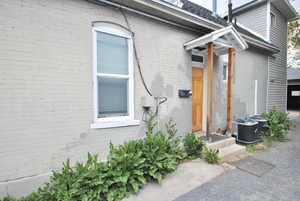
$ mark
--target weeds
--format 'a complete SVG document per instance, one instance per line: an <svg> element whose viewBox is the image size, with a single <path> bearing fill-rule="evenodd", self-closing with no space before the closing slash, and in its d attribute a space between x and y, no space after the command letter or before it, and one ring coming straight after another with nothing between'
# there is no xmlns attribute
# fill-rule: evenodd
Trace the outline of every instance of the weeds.
<svg viewBox="0 0 300 201"><path fill-rule="evenodd" d="M219 154L219 150L209 149L210 148L205 148L203 153L203 157L207 162L211 164L215 164L220 162Z"/></svg>
<svg viewBox="0 0 300 201"><path fill-rule="evenodd" d="M200 157L204 146L204 141L199 137L194 134L193 132L186 135L183 140L184 148L186 152L189 159L194 159Z"/></svg>

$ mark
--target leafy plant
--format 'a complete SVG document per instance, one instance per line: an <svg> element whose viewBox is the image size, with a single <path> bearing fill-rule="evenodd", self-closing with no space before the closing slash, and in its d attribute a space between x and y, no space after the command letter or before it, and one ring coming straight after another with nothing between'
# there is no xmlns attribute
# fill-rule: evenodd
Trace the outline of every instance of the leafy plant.
<svg viewBox="0 0 300 201"><path fill-rule="evenodd" d="M155 128L157 124L156 117L155 113L151 112L150 112L148 116L149 116L149 119L145 120L144 121L146 128L146 135L151 134L155 133L154 132L154 128Z"/></svg>
<svg viewBox="0 0 300 201"><path fill-rule="evenodd" d="M206 148L205 148L203 153L203 157L207 162L212 164L219 163L220 160L219 155L219 150L215 149L217 150Z"/></svg>
<svg viewBox="0 0 300 201"><path fill-rule="evenodd" d="M195 135L195 133L191 132L193 133L188 133L184 138L183 140L184 148L186 152L189 159L193 159L197 158L201 156L202 150L204 146L204 143L202 139L201 141L201 138Z"/></svg>
<svg viewBox="0 0 300 201"><path fill-rule="evenodd" d="M143 170L145 166L145 159L142 150L143 144L143 140L137 140L133 141L129 141L122 145L115 147L111 144L110 148L110 152L108 158L108 166L110 170L111 183L108 194L109 200L120 200L127 196L128 196L128 193L138 194L139 190L142 185L147 183Z"/></svg>
<svg viewBox="0 0 300 201"><path fill-rule="evenodd" d="M5 196L1 201L18 201L12 197L8 195L9 196Z"/></svg>
<svg viewBox="0 0 300 201"><path fill-rule="evenodd" d="M10 197L4 197L1 201L95 201L120 201L130 194L137 194L143 185L151 181L160 182L169 173L175 171L180 161L186 158L186 154L182 147L181 139L177 136L176 124L172 121L166 122L166 134L160 131L154 132L156 124L156 118L154 114L145 122L147 127L146 136L144 139L129 141L121 145L115 146L111 144L106 163L100 162L97 155L88 154L86 162L79 162L74 165L68 160L63 164L63 168L59 171L53 173L49 182L31 194L18 200Z"/></svg>
<svg viewBox="0 0 300 201"><path fill-rule="evenodd" d="M177 167L180 160L184 159L185 155L184 156L184 151L180 147L180 139L176 135L177 132L175 123L173 121L169 121L166 125L167 135L164 135L161 131L154 133L152 127L148 127L147 135L143 142L142 150L145 160L145 165L144 170L146 177L148 181L155 181L159 182L169 173L175 171ZM153 125L156 123L151 122L145 123L149 125ZM147 121L154 121L156 120L151 118Z"/></svg>
<svg viewBox="0 0 300 201"><path fill-rule="evenodd" d="M275 107L271 110L271 112L263 114L263 115L268 121L266 127L267 125L268 131L263 135L268 136L269 136L274 139L281 141L285 140L287 137L288 130L290 129L291 125L292 125L290 120L288 118L287 114L277 111Z"/></svg>

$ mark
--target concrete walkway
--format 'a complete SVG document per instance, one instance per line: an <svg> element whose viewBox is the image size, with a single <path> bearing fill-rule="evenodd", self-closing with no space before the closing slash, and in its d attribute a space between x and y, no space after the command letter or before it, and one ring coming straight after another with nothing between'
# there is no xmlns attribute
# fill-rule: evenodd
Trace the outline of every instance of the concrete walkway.
<svg viewBox="0 0 300 201"><path fill-rule="evenodd" d="M175 199L175 201L300 201L300 115L292 115L297 125L290 133L289 137L290 141L276 144L264 151L259 152L253 157L247 158L238 162L239 167L241 167L228 172L203 185L198 187L191 191ZM188 183L189 178L183 183Z"/></svg>
<svg viewBox="0 0 300 201"><path fill-rule="evenodd" d="M225 172L226 168L216 165L210 165L203 161L199 159L191 161L187 162L180 165L177 170L173 173L169 175L163 180L161 184L154 184L154 183L146 185L142 190L137 196L132 196L123 201L173 201L177 197L192 190L193 189L209 181Z"/></svg>

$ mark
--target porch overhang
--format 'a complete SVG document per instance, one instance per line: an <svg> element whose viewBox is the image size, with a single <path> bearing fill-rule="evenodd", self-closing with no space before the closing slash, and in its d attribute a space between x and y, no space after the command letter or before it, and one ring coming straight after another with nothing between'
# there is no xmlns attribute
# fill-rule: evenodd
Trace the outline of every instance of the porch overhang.
<svg viewBox="0 0 300 201"><path fill-rule="evenodd" d="M186 50L200 49L204 52L207 52L207 112L207 124L206 132L209 139L212 131L213 109L213 100L214 92L213 94L214 66L214 55L223 55L228 54L228 63L227 86L227 113L226 130L229 135L233 134L232 133L233 111L233 84L234 68L234 64L235 52L242 51L248 48L248 45L242 37L232 25L229 26L210 33L201 37L188 42L184 46Z"/></svg>
<svg viewBox="0 0 300 201"><path fill-rule="evenodd" d="M190 50L196 48L207 49L209 43L213 43L215 51L213 52L217 55L223 55L228 53L228 49L231 48L235 49L235 51L242 51L248 48L248 46L246 42L243 38L231 24L230 26L220 29L203 36L188 42L184 44L184 46L186 50Z"/></svg>

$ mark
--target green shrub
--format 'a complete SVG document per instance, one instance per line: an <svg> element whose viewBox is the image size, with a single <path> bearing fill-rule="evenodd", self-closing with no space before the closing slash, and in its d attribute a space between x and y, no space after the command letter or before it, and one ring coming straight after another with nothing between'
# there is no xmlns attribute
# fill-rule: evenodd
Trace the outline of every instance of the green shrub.
<svg viewBox="0 0 300 201"><path fill-rule="evenodd" d="M268 121L267 125L268 131L264 133L265 136L269 136L276 140L282 141L286 139L287 135L291 125L291 122L288 117L287 114L277 111L275 107L271 110L271 112L263 114L263 115Z"/></svg>
<svg viewBox="0 0 300 201"><path fill-rule="evenodd" d="M110 170L111 184L109 185L108 200L120 200L128 196L129 193L137 194L142 185L147 183L143 170L145 166L145 159L142 151L143 145L143 140L134 140L136 141L131 141L119 146L115 147L111 144L110 148L110 152L108 158L108 166Z"/></svg>
<svg viewBox="0 0 300 201"><path fill-rule="evenodd" d="M204 143L202 139L201 141L201 138L195 135L195 133L191 132L193 133L188 133L183 139L184 148L186 153L187 153L187 157L190 159L194 159L200 157L201 157L202 150L204 146Z"/></svg>
<svg viewBox="0 0 300 201"><path fill-rule="evenodd" d="M203 157L207 162L212 164L219 163L220 160L219 155L219 150L217 150L205 148L203 153Z"/></svg>
<svg viewBox="0 0 300 201"><path fill-rule="evenodd" d="M2 199L0 199L0 201L41 201L43 200L38 200L37 198L37 194L35 193L31 193L31 194L27 196L20 199L16 199L8 195L9 196L7 196Z"/></svg>
<svg viewBox="0 0 300 201"><path fill-rule="evenodd" d="M56 201L60 200L64 201L71 200L69 201L82 200L97 200L102 201L107 200L108 195L109 185L111 177L111 173L107 163L103 163L98 161L97 155L88 154L88 160L84 163L76 163L75 167L71 167L69 159L65 164L60 172L54 172L50 180L50 183L41 188L37 192L37 200L41 201L43 200Z"/></svg>
<svg viewBox="0 0 300 201"><path fill-rule="evenodd" d="M184 151L180 147L180 139L176 135L177 131L173 122L169 121L166 125L167 135L164 135L161 131L154 133L150 130L146 131L147 135L143 142L142 152L144 156L145 160L145 165L144 170L146 177L148 181L155 181L159 182L169 173L175 171L177 167L180 160L184 159L185 155L184 156ZM154 120L150 118L150 122Z"/></svg>
<svg viewBox="0 0 300 201"><path fill-rule="evenodd" d="M107 163L99 162L97 155L88 154L87 162L78 162L73 167L68 159L64 164L61 170L53 173L49 182L35 192L25 197L17 201L94 201L119 201L131 194L137 194L143 185L152 181L159 182L169 173L175 171L180 161L186 157L185 151L182 148L180 138L176 136L177 131L176 124L172 121L167 122L166 127L166 135L160 131L154 132L156 124L156 118L154 114L151 114L149 120L145 122L147 130L145 139L130 141L118 146L110 145L110 150L107 159ZM1 201L16 201L18 200L10 197L4 197Z"/></svg>
<svg viewBox="0 0 300 201"><path fill-rule="evenodd" d="M9 196L4 197L1 201L18 201L12 197L8 195Z"/></svg>

